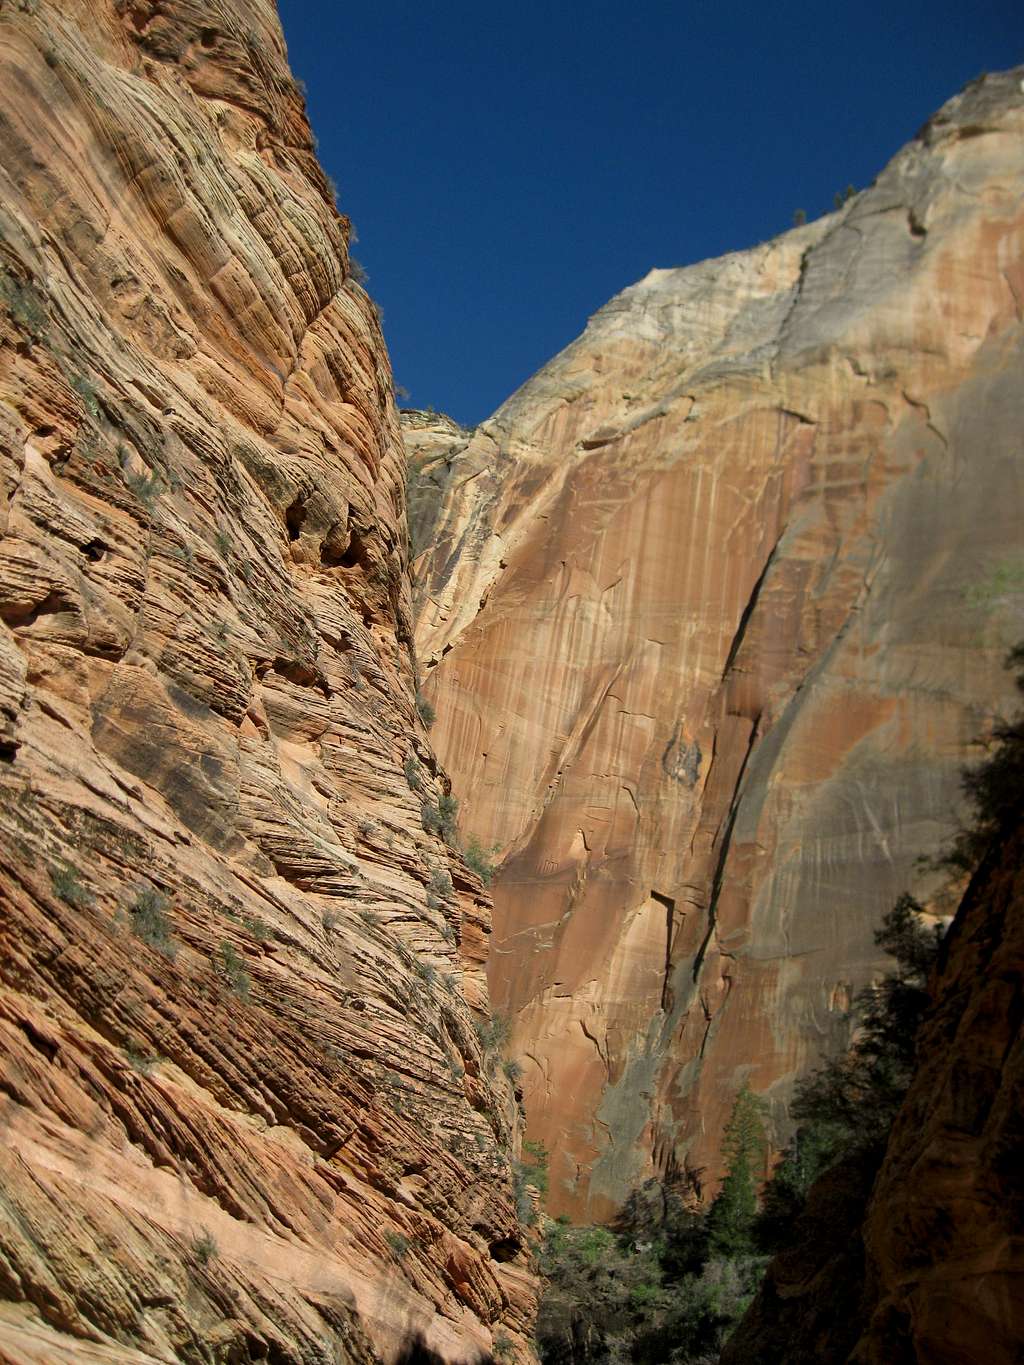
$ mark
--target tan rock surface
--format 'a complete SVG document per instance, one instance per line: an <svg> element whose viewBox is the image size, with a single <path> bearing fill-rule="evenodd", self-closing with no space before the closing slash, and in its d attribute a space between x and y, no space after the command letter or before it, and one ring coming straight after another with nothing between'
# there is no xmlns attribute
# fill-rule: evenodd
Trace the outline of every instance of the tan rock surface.
<svg viewBox="0 0 1024 1365"><path fill-rule="evenodd" d="M700 1169L713 1190L722 1125L744 1079L769 1100L777 1135L785 1136L792 1080L845 1038L847 1002L879 968L871 930L901 890L930 891L914 862L938 847L958 815L958 769L1008 687L1000 660L1024 626L1022 309L1024 305L1024 98L1021 69L977 83L950 102L865 190L837 213L747 251L681 270L656 270L599 311L582 335L472 435L441 428L409 434L418 483L445 485L430 549L418 559L418 641L438 719L432 734L474 836L501 849L490 984L498 1006L512 1015L532 1134L553 1148L550 1210L600 1220L646 1175Z"/></svg>
<svg viewBox="0 0 1024 1365"><path fill-rule="evenodd" d="M487 1010L484 962L491 906L479 883L421 823L421 801L445 784L416 713L404 534L404 466L388 361L373 304L348 275L347 232L316 159L273 6L264 0L67 0L0 4L0 1091L0 1358L13 1361L390 1361L410 1333L451 1361L474 1359L503 1334L525 1362L534 1291L520 1243L508 1162L519 1120L509 1083L482 1058L470 1005Z"/></svg>

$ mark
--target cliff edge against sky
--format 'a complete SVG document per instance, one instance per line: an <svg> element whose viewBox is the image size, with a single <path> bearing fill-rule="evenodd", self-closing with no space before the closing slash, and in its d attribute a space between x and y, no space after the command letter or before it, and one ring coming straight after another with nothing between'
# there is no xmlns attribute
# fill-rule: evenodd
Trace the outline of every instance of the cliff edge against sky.
<svg viewBox="0 0 1024 1365"><path fill-rule="evenodd" d="M1024 628L1021 441L1024 280L1024 69L977 81L949 102L865 190L831 215L746 251L678 270L656 270L601 309L584 333L472 434L409 420L418 572L418 644L439 718L432 736L479 842L499 847L491 992L512 1018L532 1134L553 1149L550 1208L587 1220L607 1218L644 1178L687 1175L712 1193L721 1170L719 1136L743 1082L769 1101L776 1140L785 1139L793 1081L845 1040L850 1000L884 966L871 934L898 894L909 888L951 914L939 881L916 867L940 848L960 815L959 769L1013 689L1001 661Z"/></svg>

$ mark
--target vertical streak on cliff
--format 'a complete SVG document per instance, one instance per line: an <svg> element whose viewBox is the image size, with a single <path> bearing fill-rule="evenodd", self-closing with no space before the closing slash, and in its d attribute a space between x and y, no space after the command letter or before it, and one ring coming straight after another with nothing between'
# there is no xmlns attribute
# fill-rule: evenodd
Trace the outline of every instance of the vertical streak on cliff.
<svg viewBox="0 0 1024 1365"><path fill-rule="evenodd" d="M515 1044L538 1060L525 1084L530 1127L553 1150L551 1208L585 1218L608 1216L668 1150L679 1167L718 1169L719 1134L743 1079L768 1098L779 1138L785 1135L792 1080L844 1037L843 1002L880 969L871 931L895 896L915 881L915 861L935 850L957 815L959 767L1005 686L1000 658L1024 623L1016 565L1023 508L1019 466L1024 111L1018 70L978 81L948 103L862 194L837 213L747 251L681 270L656 270L601 309L581 336L454 450L433 545L420 555L418 640L439 717L433 734L475 836L508 852L496 886L494 987L516 1019ZM665 1014L664 937L649 887L676 903L676 997ZM575 1024L584 1017L608 1058L607 1075ZM579 736L554 788L548 761ZM414 454L433 439L422 422L407 435Z"/></svg>

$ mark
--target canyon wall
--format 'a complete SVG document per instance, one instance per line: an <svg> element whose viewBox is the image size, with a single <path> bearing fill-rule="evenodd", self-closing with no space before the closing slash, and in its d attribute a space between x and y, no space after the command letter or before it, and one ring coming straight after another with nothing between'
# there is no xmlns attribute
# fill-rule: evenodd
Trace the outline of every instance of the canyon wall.
<svg viewBox="0 0 1024 1365"><path fill-rule="evenodd" d="M529 1359L533 1297L509 1173L519 1122L511 1085L472 1027L488 1015L485 963L491 906L481 883L421 821L421 805L447 789L417 714L404 522L404 458L376 309L349 273L348 225L315 158L301 92L289 75L279 21L270 0L5 0L0 6L0 702L0 1359L13 1362L388 1362L417 1337L446 1360Z"/></svg>
<svg viewBox="0 0 1024 1365"><path fill-rule="evenodd" d="M986 832L988 846L943 943L929 985L930 1007L918 1035L916 1072L890 1134L883 1161L867 1150L829 1171L811 1190L807 1210L796 1223L791 1245L772 1261L754 1302L722 1354L722 1365L847 1365L971 1365L982 1358L994 1365L1015 1365L1024 1333L1024 1252L1019 1158L1024 1098L1024 836L1019 796L1024 770L1024 725L1019 721L999 755L999 777L987 790L1001 797L1004 809Z"/></svg>
<svg viewBox="0 0 1024 1365"><path fill-rule="evenodd" d="M918 866L944 844L960 815L959 770L1013 689L1001 665L1008 645L1024 633L1024 327L1024 68L978 81L948 103L868 188L831 215L746 251L684 269L656 270L600 310L583 334L473 433L412 413L406 419L417 564L417 640L437 721L431 736L461 798L464 827L499 858L490 980L497 1007L510 1013L532 1134L552 1148L550 1211L603 1219L646 1177L687 1178L714 1192L722 1128L744 1080L768 1101L775 1137L785 1138L793 1080L846 1039L849 1001L882 967L872 930L905 888L949 911L938 875Z"/></svg>

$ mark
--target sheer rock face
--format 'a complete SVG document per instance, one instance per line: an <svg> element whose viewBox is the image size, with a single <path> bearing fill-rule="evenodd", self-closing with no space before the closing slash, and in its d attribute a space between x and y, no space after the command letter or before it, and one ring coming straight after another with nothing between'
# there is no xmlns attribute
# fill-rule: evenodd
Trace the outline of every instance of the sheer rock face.
<svg viewBox="0 0 1024 1365"><path fill-rule="evenodd" d="M418 559L418 640L438 718L432 737L462 799L464 823L485 845L500 844L491 983L498 1007L512 1014L532 1133L553 1148L550 1208L588 1219L606 1217L645 1176L704 1169L713 1189L721 1130L744 1079L769 1100L778 1136L785 1136L792 1080L843 1039L850 998L880 967L871 932L901 889L930 892L914 863L937 849L958 816L958 769L1008 689L1001 657L1022 630L1024 203L1024 69L975 83L945 106L867 189L834 214L748 251L680 270L656 270L599 311L583 334L474 433L407 432L418 479L446 484L430 550Z"/></svg>
<svg viewBox="0 0 1024 1365"><path fill-rule="evenodd" d="M404 529L404 464L386 354L373 305L348 275L347 229L318 166L273 6L261 0L28 3L0 5L0 770L0 1357L19 1361L389 1361L410 1335L451 1361L474 1359L503 1334L523 1361L534 1292L520 1244L507 1158L518 1120L509 1083L483 1060L471 1011L488 1009L484 971L491 908L479 882L421 824L421 805L446 783L415 714Z"/></svg>

